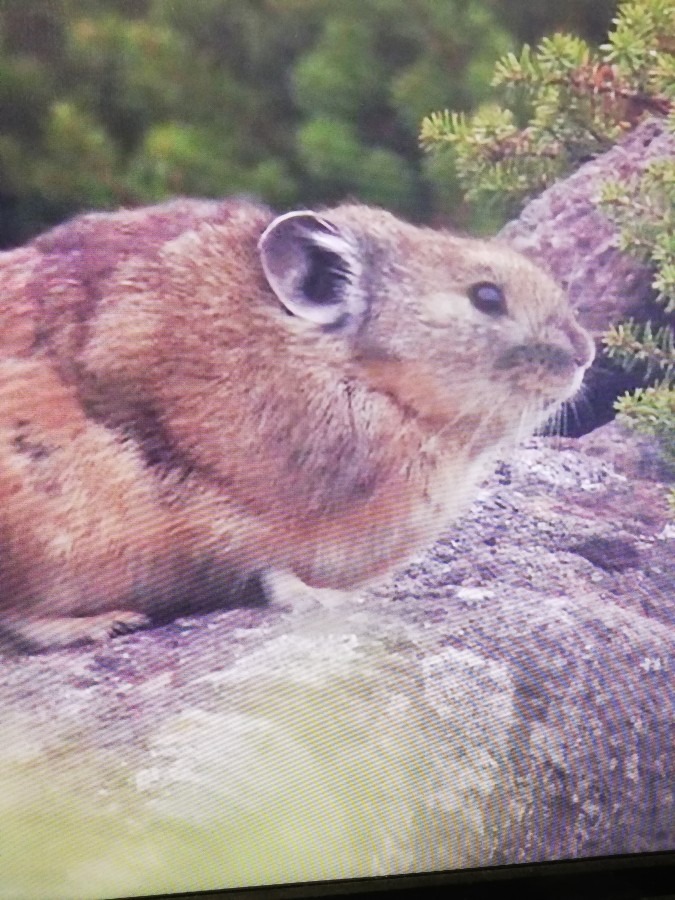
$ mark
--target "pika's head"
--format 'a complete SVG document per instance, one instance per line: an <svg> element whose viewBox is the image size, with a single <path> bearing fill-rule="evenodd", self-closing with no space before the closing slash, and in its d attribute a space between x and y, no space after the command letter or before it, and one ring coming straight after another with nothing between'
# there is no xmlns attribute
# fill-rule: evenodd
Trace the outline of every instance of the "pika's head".
<svg viewBox="0 0 675 900"><path fill-rule="evenodd" d="M508 416L520 430L536 426L577 392L595 353L592 339L576 321L564 293L542 269L499 242L468 239L407 224L383 211L353 204L324 212L292 212L274 219L258 240L262 266L270 287L288 312L325 336L330 335L348 347L351 363L379 389L389 393L417 414L440 420L471 414L484 418Z"/></svg>

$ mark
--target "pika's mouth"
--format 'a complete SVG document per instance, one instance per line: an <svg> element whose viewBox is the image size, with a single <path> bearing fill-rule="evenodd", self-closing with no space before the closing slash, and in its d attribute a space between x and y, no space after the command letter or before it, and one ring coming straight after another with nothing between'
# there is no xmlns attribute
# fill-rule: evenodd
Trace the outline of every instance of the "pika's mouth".
<svg viewBox="0 0 675 900"><path fill-rule="evenodd" d="M580 387L585 373L593 359L594 353L590 341L586 344L572 347L568 350L558 344L542 342L518 345L510 348L500 355L494 366L496 377L506 378L512 387L532 396L538 397L549 403L561 403L575 395Z"/></svg>

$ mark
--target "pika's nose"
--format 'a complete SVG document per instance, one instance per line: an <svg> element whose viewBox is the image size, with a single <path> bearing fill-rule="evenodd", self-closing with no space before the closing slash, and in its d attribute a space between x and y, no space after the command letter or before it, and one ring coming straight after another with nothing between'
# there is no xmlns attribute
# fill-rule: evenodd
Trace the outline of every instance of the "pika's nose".
<svg viewBox="0 0 675 900"><path fill-rule="evenodd" d="M548 319L544 327L544 334L547 340L565 349L576 366L580 368L587 368L592 362L595 356L595 344L588 332L571 317L556 316Z"/></svg>
<svg viewBox="0 0 675 900"><path fill-rule="evenodd" d="M575 364L580 367L586 368L592 363L595 356L595 345L593 340L588 333L574 322L570 322L565 325L563 329L570 343Z"/></svg>

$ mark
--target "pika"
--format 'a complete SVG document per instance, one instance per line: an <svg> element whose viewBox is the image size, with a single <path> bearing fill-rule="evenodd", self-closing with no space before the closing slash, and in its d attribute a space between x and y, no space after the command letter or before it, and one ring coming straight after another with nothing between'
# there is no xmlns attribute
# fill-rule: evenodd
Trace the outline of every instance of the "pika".
<svg viewBox="0 0 675 900"><path fill-rule="evenodd" d="M226 604L239 587L269 570L289 570L310 586L349 589L378 578L425 546L464 508L493 461L577 392L595 351L591 339L575 320L564 294L545 272L506 246L413 226L382 210L355 204L279 215L249 200L178 200L147 209L83 215L0 257L0 632L29 651L95 640L183 613Z"/></svg>

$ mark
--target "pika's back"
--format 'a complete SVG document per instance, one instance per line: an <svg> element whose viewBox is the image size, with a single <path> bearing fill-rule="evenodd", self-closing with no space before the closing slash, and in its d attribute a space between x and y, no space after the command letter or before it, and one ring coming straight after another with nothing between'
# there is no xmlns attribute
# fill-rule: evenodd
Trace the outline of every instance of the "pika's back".
<svg viewBox="0 0 675 900"><path fill-rule="evenodd" d="M0 254L0 283L3 298L0 308L0 353L22 354L38 351L53 342L70 356L85 340L88 323L97 314L99 301L119 291L118 283L125 267L137 263L140 270L158 257L165 245L183 234L211 226L238 229L237 216L255 214L271 215L261 207L246 201L232 200L221 202L204 200L180 199L153 207L86 214L58 226L33 240L27 246Z"/></svg>

